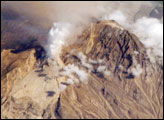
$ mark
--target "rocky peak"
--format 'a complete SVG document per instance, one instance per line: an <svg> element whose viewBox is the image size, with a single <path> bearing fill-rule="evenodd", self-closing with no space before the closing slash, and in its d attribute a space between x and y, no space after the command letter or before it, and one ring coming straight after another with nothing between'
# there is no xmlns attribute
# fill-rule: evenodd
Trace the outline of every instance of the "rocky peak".
<svg viewBox="0 0 164 120"><path fill-rule="evenodd" d="M133 33L131 33L128 31L122 28L117 22L113 21L104 21L102 22L96 23L91 25L88 29L83 32L82 36L80 36L80 40L82 41L81 47L78 47L77 51L82 51L87 57L88 58L95 60L99 60L100 59L104 61L108 67L109 70L116 71L116 70L121 64L125 70L127 70L132 66L134 57L135 57L136 60L134 61L140 64L145 58L146 60L146 55L145 51L144 46ZM62 56L66 56L65 54ZM73 49L75 48L70 48Z"/></svg>

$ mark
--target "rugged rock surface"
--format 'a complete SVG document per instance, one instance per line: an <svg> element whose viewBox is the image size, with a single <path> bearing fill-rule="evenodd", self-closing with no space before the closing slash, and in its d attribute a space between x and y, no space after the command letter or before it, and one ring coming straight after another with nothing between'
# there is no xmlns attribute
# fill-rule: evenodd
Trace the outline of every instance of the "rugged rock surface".
<svg viewBox="0 0 164 120"><path fill-rule="evenodd" d="M34 51L32 50L15 54L5 50L1 52L2 61L1 66L2 71L1 74L1 89L3 92L1 96L1 104L2 118L163 118L163 66L158 63L151 63L147 56L143 45L136 36L123 28L119 24L114 21L105 21L99 22L93 24L87 29L77 38L77 42L70 46L64 48L60 58L66 66L72 65L77 67L79 71L82 70L88 74L87 83L80 81L74 84L71 84L66 81L72 77L68 74L60 74L65 70L67 73L67 69L61 68L52 61L47 58L47 62L41 63L41 68L36 67L32 70L33 66L35 63ZM75 79L80 80L83 76L80 77L75 71L73 75ZM66 88L59 92L61 85L67 86ZM8 67L11 72L5 71ZM21 71L25 73L21 74L20 75ZM7 80L9 84L7 86Z"/></svg>

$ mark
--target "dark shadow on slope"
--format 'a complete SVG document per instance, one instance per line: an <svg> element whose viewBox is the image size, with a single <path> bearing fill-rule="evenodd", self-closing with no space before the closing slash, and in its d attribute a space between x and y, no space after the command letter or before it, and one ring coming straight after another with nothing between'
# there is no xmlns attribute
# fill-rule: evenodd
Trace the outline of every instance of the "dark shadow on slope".
<svg viewBox="0 0 164 120"><path fill-rule="evenodd" d="M125 77L128 79L134 79L136 77L131 73L127 76Z"/></svg>
<svg viewBox="0 0 164 120"><path fill-rule="evenodd" d="M46 92L48 97L50 97L54 96L55 92L53 91L48 91Z"/></svg>

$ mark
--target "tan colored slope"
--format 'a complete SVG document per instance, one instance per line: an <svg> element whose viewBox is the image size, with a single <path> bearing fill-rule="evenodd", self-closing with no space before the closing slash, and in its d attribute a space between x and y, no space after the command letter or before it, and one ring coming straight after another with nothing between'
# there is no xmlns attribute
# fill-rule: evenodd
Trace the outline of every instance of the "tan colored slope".
<svg viewBox="0 0 164 120"><path fill-rule="evenodd" d="M12 53L11 50L3 50L1 53L1 104L5 101L12 90L12 89L16 82L22 79L28 74L30 70L32 70L36 61L36 59L34 55L35 54L35 50L31 50L19 53L19 54Z"/></svg>

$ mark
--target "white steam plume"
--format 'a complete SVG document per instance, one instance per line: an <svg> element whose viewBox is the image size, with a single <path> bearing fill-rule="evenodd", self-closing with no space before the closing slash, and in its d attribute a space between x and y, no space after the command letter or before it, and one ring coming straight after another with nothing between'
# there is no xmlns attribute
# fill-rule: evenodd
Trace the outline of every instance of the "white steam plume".
<svg viewBox="0 0 164 120"><path fill-rule="evenodd" d="M127 22L127 16L126 16L119 10L117 10L112 13L107 14L102 17L102 20L115 20L116 21L121 25L125 26L125 25Z"/></svg>
<svg viewBox="0 0 164 120"><path fill-rule="evenodd" d="M70 84L75 83L79 83L80 82L87 83L88 77L88 73L83 70L78 68L78 67L73 64L70 64L64 67L64 72L61 73L61 75L65 75L69 77L68 81L69 79L68 83L72 83ZM76 74L78 78L76 78L73 74L75 73Z"/></svg>
<svg viewBox="0 0 164 120"><path fill-rule="evenodd" d="M138 36L141 41L145 46L145 47L149 49L152 48L154 53L159 56L163 57L163 25L158 19L152 18L148 18L144 17L136 21L136 23L134 25L134 33Z"/></svg>
<svg viewBox="0 0 164 120"><path fill-rule="evenodd" d="M54 23L52 28L51 29L49 33L49 38L47 39L49 39L48 43L49 41L47 48L46 48L48 52L48 55L53 58L56 57L58 57L60 53L63 46L64 45L65 45L66 40L70 33L71 29L71 24L67 23Z"/></svg>

